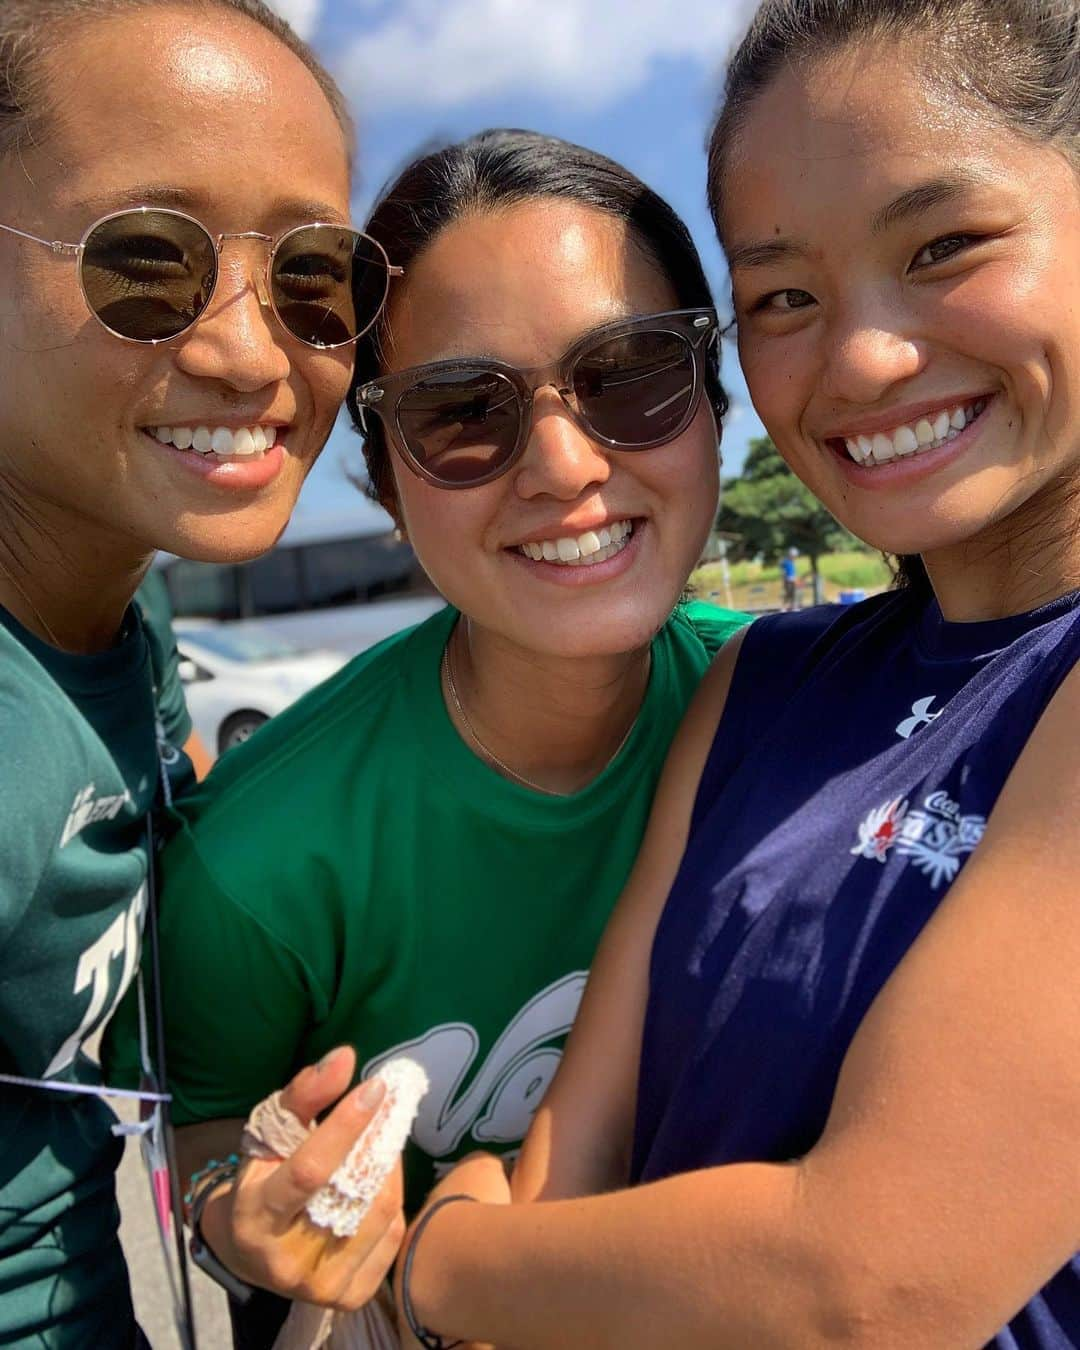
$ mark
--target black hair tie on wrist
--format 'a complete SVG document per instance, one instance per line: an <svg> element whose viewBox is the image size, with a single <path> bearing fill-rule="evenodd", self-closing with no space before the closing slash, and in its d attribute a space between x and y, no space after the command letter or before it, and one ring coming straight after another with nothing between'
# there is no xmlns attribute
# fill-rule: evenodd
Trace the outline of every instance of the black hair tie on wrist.
<svg viewBox="0 0 1080 1350"><path fill-rule="evenodd" d="M440 1198L431 1205L421 1217L413 1234L404 1262L402 1274L401 1295L402 1309L410 1331L426 1350L450 1350L465 1343L460 1340L446 1343L440 1335L429 1331L420 1324L412 1304L409 1286L416 1249L422 1233L435 1214L443 1207L456 1201L475 1201L476 1197L465 1194L455 1194Z"/></svg>

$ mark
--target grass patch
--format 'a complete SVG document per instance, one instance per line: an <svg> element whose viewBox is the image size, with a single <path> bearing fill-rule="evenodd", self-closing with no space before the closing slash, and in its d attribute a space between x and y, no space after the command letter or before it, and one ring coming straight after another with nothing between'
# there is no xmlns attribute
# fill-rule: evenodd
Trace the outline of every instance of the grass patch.
<svg viewBox="0 0 1080 1350"><path fill-rule="evenodd" d="M838 600L841 590L861 590L870 595L885 589L891 584L891 572L879 554L851 551L823 555L819 560L819 568L824 584L824 598L828 601ZM777 608L781 604L782 589L778 564L760 565L749 560L729 565L731 604L736 608L750 609ZM690 577L688 587L696 597L726 603L721 563L713 562L701 565ZM811 604L810 558L801 557L796 560L802 604Z"/></svg>

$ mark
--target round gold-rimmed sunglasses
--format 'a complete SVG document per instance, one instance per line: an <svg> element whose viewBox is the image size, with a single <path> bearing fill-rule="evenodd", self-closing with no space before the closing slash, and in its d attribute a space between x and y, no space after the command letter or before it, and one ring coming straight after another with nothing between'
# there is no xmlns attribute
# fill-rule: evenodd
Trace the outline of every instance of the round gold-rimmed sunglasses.
<svg viewBox="0 0 1080 1350"><path fill-rule="evenodd" d="M413 367L365 382L349 395L362 426L367 412L376 412L391 433L391 439L408 468L434 486L453 489L481 486L506 473L523 454L529 438L535 390L554 386L569 413L588 436L611 450L638 451L659 447L680 435L695 417L705 385L707 350L719 332L716 310L704 307L627 318L608 323L583 334L559 360L546 367L526 371L491 358L460 358Z"/></svg>
<svg viewBox="0 0 1080 1350"><path fill-rule="evenodd" d="M210 304L218 278L222 246L228 239L254 239L270 244L265 271L255 273L260 301L270 307L287 333L315 349L337 348L355 342L377 319L387 296L390 277L403 275L403 269L391 264L383 247L369 236L341 224L314 222L294 227L275 237L256 231L213 234L196 218L174 209L142 206L116 211L92 223L77 244L49 240L0 223L0 229L77 259L79 284L90 312L114 337L152 345L176 338L193 326Z"/></svg>

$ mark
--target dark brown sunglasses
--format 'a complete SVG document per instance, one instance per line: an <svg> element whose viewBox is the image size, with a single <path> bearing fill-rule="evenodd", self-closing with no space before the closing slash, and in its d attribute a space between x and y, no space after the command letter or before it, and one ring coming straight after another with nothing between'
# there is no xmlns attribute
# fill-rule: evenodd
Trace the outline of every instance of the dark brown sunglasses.
<svg viewBox="0 0 1080 1350"><path fill-rule="evenodd" d="M570 414L587 435L610 449L634 451L657 447L679 436L695 417L704 386L706 350L718 331L717 313L713 308L696 308L630 318L603 325L583 335L559 360L549 366L525 371L491 358L457 359L414 367L363 384L354 398L362 422L366 410L378 413L408 467L428 482L443 488L466 488L486 484L506 472L524 452L531 425L534 391L553 385Z"/></svg>

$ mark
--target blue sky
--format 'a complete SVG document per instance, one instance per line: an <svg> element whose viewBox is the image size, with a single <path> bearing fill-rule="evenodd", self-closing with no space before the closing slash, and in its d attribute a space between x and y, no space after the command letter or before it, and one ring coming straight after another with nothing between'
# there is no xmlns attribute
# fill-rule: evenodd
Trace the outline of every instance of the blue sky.
<svg viewBox="0 0 1080 1350"><path fill-rule="evenodd" d="M628 166L672 203L689 225L700 248L722 313L728 310L728 283L705 203L705 135L716 104L724 60L747 25L755 0L271 0L272 5L314 46L348 94L360 130L355 218L362 222L380 186L426 144L455 140L489 126L519 126L547 132L596 148ZM342 508L343 460L356 464L361 459L355 438L342 420L304 489L299 509L307 517ZM763 434L742 381L733 344L724 343L724 379L734 400L724 439L725 472L738 471L748 437Z"/></svg>

